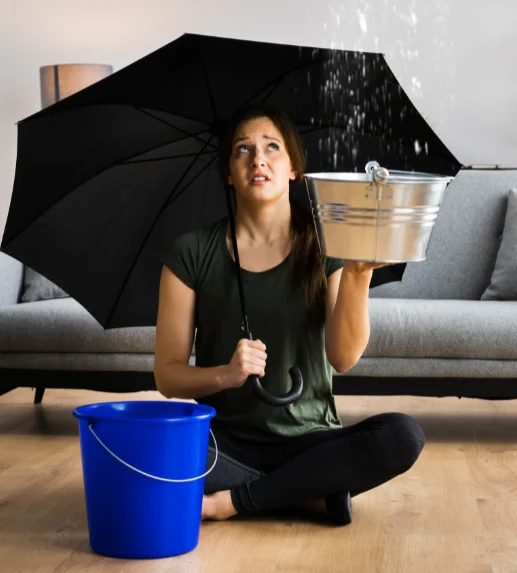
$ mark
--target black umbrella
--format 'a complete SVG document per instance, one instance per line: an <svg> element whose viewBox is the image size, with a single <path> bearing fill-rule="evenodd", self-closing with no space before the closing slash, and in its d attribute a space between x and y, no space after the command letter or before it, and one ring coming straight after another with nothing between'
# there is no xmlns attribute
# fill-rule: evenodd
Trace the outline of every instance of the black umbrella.
<svg viewBox="0 0 517 573"><path fill-rule="evenodd" d="M217 135L223 122L238 110L250 104L267 102L285 108L300 130L307 150L308 171L362 171L369 159L389 168L455 175L461 166L436 136L406 96L381 54L311 48L186 34L162 48L93 85L19 122L16 172L10 208L0 249L52 280L85 307L104 328L156 325L161 255L173 237L218 220L228 214L224 190L216 163ZM371 286L401 279L406 263L374 270ZM309 206L304 188L293 189L294 198ZM239 281L244 322L247 326L242 286Z"/></svg>

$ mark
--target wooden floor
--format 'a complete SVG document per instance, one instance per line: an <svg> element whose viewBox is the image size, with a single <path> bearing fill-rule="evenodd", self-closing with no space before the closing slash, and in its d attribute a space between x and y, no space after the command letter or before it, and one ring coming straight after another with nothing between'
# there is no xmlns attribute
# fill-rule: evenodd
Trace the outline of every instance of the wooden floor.
<svg viewBox="0 0 517 573"><path fill-rule="evenodd" d="M158 393L112 394L70 390L47 390L41 406L32 405L34 393L29 389L19 389L0 397L0 571L7 573L187 572L191 573L300 572L422 573L426 572L465 573L517 573L517 401L486 401L474 399L395 397L335 397L345 426L380 412L404 412L415 417L425 432L427 443L417 463L408 472L379 487L354 498L354 521L349 527L336 527L311 514L246 518L238 516L226 522L202 522L198 548L180 557L147 561L116 560L93 554L89 548L77 424L71 413L75 406L101 401L159 399Z"/></svg>

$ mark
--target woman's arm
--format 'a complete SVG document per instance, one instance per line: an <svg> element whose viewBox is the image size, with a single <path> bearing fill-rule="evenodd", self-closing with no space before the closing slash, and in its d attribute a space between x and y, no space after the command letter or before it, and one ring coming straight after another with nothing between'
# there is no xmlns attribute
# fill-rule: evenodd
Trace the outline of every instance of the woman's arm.
<svg viewBox="0 0 517 573"><path fill-rule="evenodd" d="M326 298L326 307L325 346L328 360L336 371L342 373L352 368L360 359L369 341L370 329L368 306L369 287L373 271L355 272L345 262L345 266L328 277L328 286Z"/></svg>
<svg viewBox="0 0 517 573"><path fill-rule="evenodd" d="M194 330L195 292L184 284L181 280L164 265L162 271L159 290L159 303L156 332L156 342L154 366L154 375L157 388L161 394L168 398L191 399L216 393L226 388L227 384L227 367L223 365L215 367L205 368L188 365L193 343Z"/></svg>
<svg viewBox="0 0 517 573"><path fill-rule="evenodd" d="M369 289L374 269L392 265L392 263L376 263L349 261L345 261L344 267L328 277L328 288L326 298L326 339L325 346L328 359L335 370L341 373L345 372L357 364L368 344L370 335L370 327L368 307Z"/></svg>

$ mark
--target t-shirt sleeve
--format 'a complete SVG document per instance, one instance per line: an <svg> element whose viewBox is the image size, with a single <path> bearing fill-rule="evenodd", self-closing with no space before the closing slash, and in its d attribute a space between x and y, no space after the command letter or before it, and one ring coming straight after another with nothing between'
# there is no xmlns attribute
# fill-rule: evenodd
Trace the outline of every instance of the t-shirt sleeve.
<svg viewBox="0 0 517 573"><path fill-rule="evenodd" d="M162 255L160 260L164 264L183 282L190 288L195 290L197 283L197 271L199 256L199 245L197 237L194 232L189 232L174 238L167 249Z"/></svg>
<svg viewBox="0 0 517 573"><path fill-rule="evenodd" d="M323 256L323 264L325 271L326 276L328 277L336 271L344 266L345 260L331 257Z"/></svg>

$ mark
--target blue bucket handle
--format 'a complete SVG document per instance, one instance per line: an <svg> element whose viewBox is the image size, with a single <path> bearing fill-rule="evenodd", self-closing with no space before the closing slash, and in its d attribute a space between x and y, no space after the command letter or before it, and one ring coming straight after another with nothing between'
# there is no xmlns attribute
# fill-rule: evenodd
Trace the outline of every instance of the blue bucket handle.
<svg viewBox="0 0 517 573"><path fill-rule="evenodd" d="M178 483L194 481L202 478L209 474L214 468L217 462L218 456L218 452L217 443L214 435L211 429L209 429L211 435L213 439L215 447L215 459L213 464L211 468L206 472L202 475L194 478L183 479L181 480L177 480L155 476L142 471L132 466L114 454L100 439L96 434L93 429L91 424L88 425L89 429L93 435L104 449L111 455L121 463L129 468L134 471L147 477L157 480L165 482L174 483Z"/></svg>

